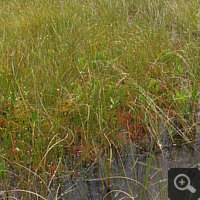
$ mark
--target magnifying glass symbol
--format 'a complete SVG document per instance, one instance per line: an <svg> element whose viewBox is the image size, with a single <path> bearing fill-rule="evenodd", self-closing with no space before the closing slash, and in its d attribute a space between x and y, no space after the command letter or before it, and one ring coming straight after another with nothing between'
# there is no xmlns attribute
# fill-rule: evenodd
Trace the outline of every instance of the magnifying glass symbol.
<svg viewBox="0 0 200 200"><path fill-rule="evenodd" d="M189 184L191 183L190 179L187 175L183 174L180 174L176 176L174 180L174 184L177 189L182 191L187 190L188 190L192 193L195 193L196 191L196 189L192 186Z"/></svg>

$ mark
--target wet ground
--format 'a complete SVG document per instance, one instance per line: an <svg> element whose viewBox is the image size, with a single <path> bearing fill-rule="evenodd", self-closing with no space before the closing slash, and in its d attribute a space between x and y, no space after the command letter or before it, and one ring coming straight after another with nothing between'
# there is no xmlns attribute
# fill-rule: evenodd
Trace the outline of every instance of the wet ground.
<svg viewBox="0 0 200 200"><path fill-rule="evenodd" d="M136 198L133 199L145 199L147 200L156 199L160 200L167 199L167 179L168 169L174 167L200 167L200 138L199 134L196 134L195 142L192 147L187 145L188 144L174 145L170 144L162 149L162 151L157 151L156 153L149 149L147 150L136 147L136 145L132 143L127 144L125 148L120 150L120 153L113 152L111 173L109 177L108 165L109 161L107 161L103 158L95 162L84 167L80 167L74 171L74 176L69 177L66 170L66 175L59 180L61 180L57 199L68 199L79 200L114 199L118 200L129 195Z"/></svg>
<svg viewBox="0 0 200 200"><path fill-rule="evenodd" d="M66 200L70 199L75 200L118 200L128 198L129 195L136 200L166 200L167 198L168 169L174 167L190 167L188 168L195 167L200 168L200 135L197 133L195 137L195 142L191 145L185 144L180 142L179 145L176 145L169 143L163 147L162 151L159 149L153 149L145 148L145 146L138 145L138 146L133 143L128 143L122 148L118 148L118 152L113 149L111 162L108 158L109 155L105 155L97 159L93 162L83 163L72 162L73 160L66 157L65 169L62 176L53 180L51 184L51 195L48 196L47 200ZM16 199L25 199L21 193L11 194L11 196ZM5 194L0 194L0 199L5 199ZM168 135L163 142L170 140ZM111 164L111 170L109 171L110 162ZM32 199L37 199L36 196Z"/></svg>
<svg viewBox="0 0 200 200"><path fill-rule="evenodd" d="M200 168L200 135L199 128L196 128L192 143L186 143L186 139L181 139L179 133L174 134L176 141L173 143L169 133L163 131L163 137L159 141L162 148L155 144L155 138L150 138L150 140L140 135L140 143L135 144L132 140L135 139L134 137L129 140L126 135L124 144L120 147L116 148L112 148L112 155L104 153L104 155L97 158L92 162L83 162L81 163L66 156L63 166L64 171L61 177L54 177L50 185L51 191L47 199L50 200L66 200L70 199L75 200L115 200L126 199L143 200L166 200L168 195L168 169L176 167L181 168L190 168L195 167ZM12 195L17 199L25 199L21 193ZM0 199L4 198L6 194L0 194ZM165 130L162 126L160 130ZM35 195L34 199L37 199Z"/></svg>

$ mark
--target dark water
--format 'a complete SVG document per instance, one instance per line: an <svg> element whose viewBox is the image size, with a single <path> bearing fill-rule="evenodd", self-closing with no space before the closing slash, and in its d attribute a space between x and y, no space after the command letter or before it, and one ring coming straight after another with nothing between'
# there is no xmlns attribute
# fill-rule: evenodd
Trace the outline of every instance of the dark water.
<svg viewBox="0 0 200 200"><path fill-rule="evenodd" d="M168 169L172 167L200 167L200 139L199 134L196 134L195 142L192 147L185 144L177 145L167 144L162 150L156 152L150 149L137 148L135 144L127 144L125 148L118 153L113 152L111 170L110 181L109 179L108 165L109 161L103 158L87 166L83 166L75 169L74 175L69 177L67 172L61 179L59 190L57 193L58 199L88 200L105 199L107 200L112 199L118 200L129 195L136 198L133 199L143 199L147 200L156 199L160 200L163 199L167 199L167 177ZM110 191L110 195L105 195L109 193Z"/></svg>

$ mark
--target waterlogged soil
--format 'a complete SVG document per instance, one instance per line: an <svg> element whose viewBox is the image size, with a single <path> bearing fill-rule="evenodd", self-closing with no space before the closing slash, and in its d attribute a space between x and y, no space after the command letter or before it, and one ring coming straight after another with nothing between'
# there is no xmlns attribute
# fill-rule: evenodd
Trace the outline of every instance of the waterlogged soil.
<svg viewBox="0 0 200 200"><path fill-rule="evenodd" d="M77 157L65 157L63 165L63 173L58 177L52 177L51 183L45 183L49 185L50 191L46 191L47 199L50 200L66 200L70 199L77 200L109 200L113 199L118 200L125 198L132 197L136 200L152 200L154 199L163 200L167 199L168 168L179 167L181 168L186 167L195 167L200 168L200 136L199 127L195 131L193 143L186 143L186 140L181 138L178 133L173 134L177 136L173 139L177 141L172 142L171 135L167 132L163 134L163 138L159 140L161 146L155 144L155 140L147 137L141 137L140 142L134 143L131 138L124 138L120 137L123 143L121 147L113 147L112 151L99 155L102 155L89 162L81 161L83 162L77 161ZM11 173L8 183L0 183L0 199L6 199L5 193L1 193L5 189L4 184L9 185L9 188L20 189L20 185L15 185L16 181ZM24 197L23 192L13 192L10 196L16 199L28 199ZM37 188L38 194L41 194L41 183L36 181L35 187ZM32 195L31 199L42 199ZM160 128L164 131L163 127Z"/></svg>
<svg viewBox="0 0 200 200"><path fill-rule="evenodd" d="M89 200L104 199L120 199L129 195L136 199L160 199L167 199L167 181L168 169L174 167L200 167L200 137L198 132L195 137L195 141L192 146L183 143L178 145L167 144L163 149L156 152L150 149L140 148L136 145L132 143L127 144L123 149L119 150L120 152L114 152L111 161L101 158L92 163L78 166L80 167L75 169L73 175L69 176L66 170L66 174L61 177L55 186L52 185L52 196L48 196L50 200L55 198L55 189L57 192L57 199ZM67 169L73 169L73 163L69 162L65 164ZM108 166L111 162L111 171ZM59 184L59 190L56 189ZM70 160L66 158L66 160Z"/></svg>
<svg viewBox="0 0 200 200"><path fill-rule="evenodd" d="M171 142L169 136L165 138L166 144L160 149L147 148L146 146L137 145L131 142L119 148L118 151L113 149L111 160L108 159L110 154L97 158L95 161L86 163L85 162L77 164L77 160L74 160L66 156L63 166L64 170L62 176L53 178L50 187L51 191L47 191L48 197L45 199L52 200L66 200L70 199L77 200L110 200L112 199L119 200L128 196L129 195L135 199L156 200L154 199L162 200L167 199L167 182L168 169L174 167L196 167L200 168L200 136L198 132L192 145L181 142L175 145ZM7 195L13 198L18 199L27 199L22 192L14 192ZM16 181L12 175L7 183L11 184L9 188L20 189L20 185L15 185ZM0 193L0 199L6 199L5 193ZM38 194L40 194L40 183L34 185L38 188ZM32 195L31 199L42 199ZM3 182L0 186L1 188L2 186ZM109 171L110 164L111 166Z"/></svg>

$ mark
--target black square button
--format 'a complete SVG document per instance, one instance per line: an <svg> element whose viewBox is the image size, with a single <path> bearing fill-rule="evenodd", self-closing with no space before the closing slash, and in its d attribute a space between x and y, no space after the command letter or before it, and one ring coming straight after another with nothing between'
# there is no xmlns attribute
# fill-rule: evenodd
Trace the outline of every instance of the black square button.
<svg viewBox="0 0 200 200"><path fill-rule="evenodd" d="M200 170L197 168L170 168L168 171L168 198L171 200L198 200L200 197Z"/></svg>

